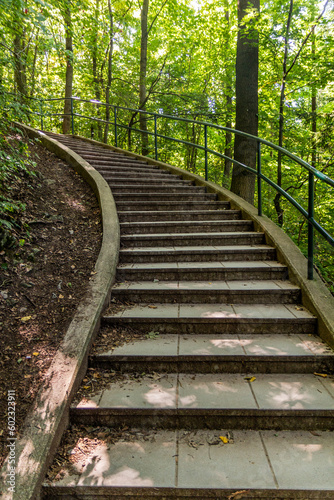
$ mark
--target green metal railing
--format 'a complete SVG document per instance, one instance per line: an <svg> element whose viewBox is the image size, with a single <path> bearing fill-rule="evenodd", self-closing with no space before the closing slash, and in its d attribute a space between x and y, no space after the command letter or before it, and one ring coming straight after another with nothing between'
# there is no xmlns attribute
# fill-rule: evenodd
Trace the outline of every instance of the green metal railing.
<svg viewBox="0 0 334 500"><path fill-rule="evenodd" d="M154 159L159 160L159 139L170 141L195 148L204 152L205 180L209 180L208 171L208 153L228 161L254 174L257 179L257 201L258 215L262 217L262 181L264 181L292 204L302 215L306 219L308 226L308 278L313 280L314 258L314 229L334 248L334 238L314 219L314 183L316 178L334 188L334 181L302 159L287 150L261 138L237 130L206 122L188 119L177 116L148 112L148 111L108 104L94 100L87 100L76 97L71 97L71 112L66 115L71 115L71 127L72 135L75 135L75 123L77 118L85 119L90 121L113 125L114 146L118 146L119 129L126 129L128 133L137 132L143 135L146 134L154 138ZM284 155L308 171L308 194L307 209L303 208L290 194L262 173L262 164L261 145L264 145ZM255 169L208 147L208 130L214 129L223 132L245 137L257 145L257 168ZM158 120L176 121L203 126L204 133L204 145L198 144L166 135L158 132ZM132 126L125 125L119 121L119 113L130 111L133 115L142 114L154 120L154 131L142 130ZM93 104L99 107L108 107L113 109L113 122L75 112L75 104L80 102ZM40 124L42 131L44 127L44 122L47 117L65 117L65 113L54 113L46 110L45 105L51 102L64 101L65 98L35 99L39 104L38 111L31 112L40 117Z"/></svg>

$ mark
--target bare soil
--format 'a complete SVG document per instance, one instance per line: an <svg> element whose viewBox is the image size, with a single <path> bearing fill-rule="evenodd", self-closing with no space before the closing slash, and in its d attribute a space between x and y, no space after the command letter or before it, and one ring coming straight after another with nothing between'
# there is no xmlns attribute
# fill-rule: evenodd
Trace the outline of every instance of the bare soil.
<svg viewBox="0 0 334 500"><path fill-rule="evenodd" d="M20 428L44 379L45 374L87 288L101 246L102 232L100 212L96 198L88 184L69 166L33 141L29 141L29 148L36 164L36 177L23 179L15 188L15 197L26 204L22 222L28 224L30 236L20 235L21 246L12 250L0 252L0 435L0 467L5 457L8 434L8 391L15 391L16 438L20 437Z"/></svg>

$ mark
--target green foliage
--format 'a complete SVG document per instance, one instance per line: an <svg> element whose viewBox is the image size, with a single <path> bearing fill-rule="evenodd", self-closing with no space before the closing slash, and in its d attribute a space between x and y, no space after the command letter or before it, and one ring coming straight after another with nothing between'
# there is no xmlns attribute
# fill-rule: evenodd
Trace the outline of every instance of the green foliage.
<svg viewBox="0 0 334 500"><path fill-rule="evenodd" d="M63 102L57 101L39 102L39 98L60 97L64 94L66 63L64 12L70 7L72 22L74 80L73 95L88 100L106 101L109 68L111 73L110 104L137 108L139 91L140 15L141 2L126 0L111 0L112 26L107 0L59 0L0 0L1 15L0 26L2 37L0 48L0 102L5 123L14 118L40 128L42 113L45 130L61 131ZM183 0L150 0L148 19L147 110L233 127L235 108L235 68L237 28L237 2L230 0L201 0L194 2ZM314 167L334 178L334 12L330 4L317 24L314 35L307 38L323 7L317 0L294 0L288 47L287 68L291 68L285 81L283 146L309 162L315 161ZM279 105L282 82L286 27L289 8L289 1L269 0L262 3L260 17L251 12L243 20L249 28L257 26L260 45L259 81L259 136L278 144L279 130ZM10 185L31 170L24 152L25 162L21 163L10 148L16 133L5 128L0 137L0 182L8 187L0 195L10 198ZM204 154L190 146L184 146L160 138L158 158L204 176ZM75 117L75 132L96 139L101 136L105 124L90 121L88 117L106 119L106 108L96 103L74 102L74 112L81 115ZM307 173L283 157L282 186L307 209ZM204 131L202 126L158 119L158 133L204 145ZM316 218L330 234L334 234L333 191L317 181L315 195ZM133 130L130 138L126 128L132 119L134 127L139 128L138 116L131 111L119 112L118 146L141 152L141 134ZM288 202L282 200L284 215L283 228L305 252L306 224ZM316 252L321 270L328 276L334 276L332 250L320 240L316 240ZM209 177L217 183L229 187L229 176L224 174L225 160L209 154ZM275 182L277 177L277 155L264 146L262 160L263 172ZM228 141L233 151L233 141L219 132L209 132L208 143L210 148L224 154ZM264 183L263 193L265 213L273 219L278 219L273 202L276 192ZM19 66L24 74L28 98L19 94L17 73ZM312 96L316 96L317 133L312 131ZM14 215L24 209L18 205L14 212L6 211L1 218L12 225ZM115 142L112 122L109 127L108 142ZM19 33L20 51L13 50L13 42ZM149 136L150 155L154 156L154 140ZM148 119L148 131L154 132L154 120ZM16 93L16 99L10 97L6 92ZM113 107L109 117L113 123ZM108 69L109 55L112 64Z"/></svg>
<svg viewBox="0 0 334 500"><path fill-rule="evenodd" d="M35 175L33 169L35 164L30 160L27 146L20 135L18 130L10 124L7 118L8 108L4 103L1 110L3 110L0 125L0 230L0 249L22 245L19 240L19 235L22 228L28 236L27 230L22 225L20 219L25 209L25 204L15 197L20 188L23 179ZM14 103L19 115L21 117L21 108Z"/></svg>

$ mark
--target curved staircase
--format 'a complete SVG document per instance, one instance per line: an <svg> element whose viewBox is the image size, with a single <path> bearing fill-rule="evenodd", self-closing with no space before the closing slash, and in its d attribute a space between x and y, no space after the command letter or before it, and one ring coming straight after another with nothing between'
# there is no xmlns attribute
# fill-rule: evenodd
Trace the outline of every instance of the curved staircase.
<svg viewBox="0 0 334 500"><path fill-rule="evenodd" d="M264 234L254 231L252 220L242 220L240 212L193 183L139 160L86 141L55 134L47 134L73 150L100 172L110 185L117 206L121 230L121 244L117 283L113 286L111 306L102 319L101 335L96 344L101 347L90 356L90 367L70 414L71 423L68 436L70 462L56 478L43 484L44 498L121 499L188 498L334 499L334 407L333 352L317 335L317 319L300 304L300 289L289 281L287 267L278 262L275 249L265 243Z"/></svg>

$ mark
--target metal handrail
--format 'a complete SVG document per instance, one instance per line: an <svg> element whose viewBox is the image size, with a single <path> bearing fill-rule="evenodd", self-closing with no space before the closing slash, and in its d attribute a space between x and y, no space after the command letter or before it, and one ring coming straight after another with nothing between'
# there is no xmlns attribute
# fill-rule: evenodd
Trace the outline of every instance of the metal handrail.
<svg viewBox="0 0 334 500"><path fill-rule="evenodd" d="M50 98L46 99L30 98L40 102L40 112L33 112L40 117L42 131L44 127L43 117L45 116L42 103L47 102L71 100L71 113L48 113L48 116L71 116L72 134L74 136L75 122L75 117L113 125L115 144L116 148L118 144L118 128L142 133L154 137L155 160L158 160L158 138L194 147L205 152L205 180L208 180L208 153L230 161L233 165L237 165L257 176L258 196L258 215L262 217L262 181L264 181L284 197L301 213L308 223L308 278L313 280L314 244L314 229L316 229L329 244L334 247L334 239L314 218L314 181L315 177L334 188L334 180L321 172L299 157L284 148L262 138L234 129L203 121L199 121L181 117L110 104L94 100L82 99L74 96L67 98ZM308 171L308 209L304 209L291 195L262 173L261 143L283 154ZM208 128L213 129L244 137L257 143L257 168L254 169L208 147ZM204 146L158 133L157 128L157 121L162 118L175 121L179 121L204 126ZM144 114L154 118L154 132L118 123L118 111L130 111L136 114ZM90 103L95 105L113 108L114 114L113 122L99 118L84 115L74 112L74 102Z"/></svg>

